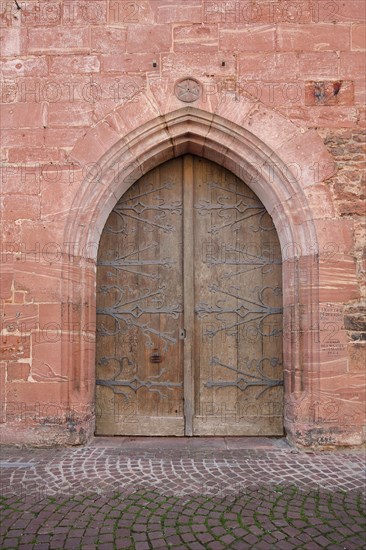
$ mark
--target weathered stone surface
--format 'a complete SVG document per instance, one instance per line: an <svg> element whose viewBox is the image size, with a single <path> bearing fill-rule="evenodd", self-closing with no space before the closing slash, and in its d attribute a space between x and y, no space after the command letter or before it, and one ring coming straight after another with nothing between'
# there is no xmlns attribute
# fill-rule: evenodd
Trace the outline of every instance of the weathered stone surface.
<svg viewBox="0 0 366 550"><path fill-rule="evenodd" d="M364 216L366 212L366 196L365 192L366 142L365 131L361 130L346 130L342 129L323 133L327 147L333 156L337 163L337 173L327 182L333 192L334 201L340 216Z"/></svg>
<svg viewBox="0 0 366 550"><path fill-rule="evenodd" d="M340 25L336 26L332 24L323 24L314 25L278 25L278 46L281 51L304 51L315 50L334 51L338 49L346 51L350 49L350 34L348 25Z"/></svg>
<svg viewBox="0 0 366 550"><path fill-rule="evenodd" d="M352 81L335 80L333 81L307 81L305 84L305 105L353 105L354 101L354 86Z"/></svg>
<svg viewBox="0 0 366 550"><path fill-rule="evenodd" d="M354 24L356 25L352 25L351 31L352 35L352 45L351 43L352 50L365 50L366 48L366 37L365 26L363 25L358 25Z"/></svg>
<svg viewBox="0 0 366 550"><path fill-rule="evenodd" d="M357 315L346 315L345 318L345 327L347 330L356 331L366 331L366 316L361 314Z"/></svg>
<svg viewBox="0 0 366 550"><path fill-rule="evenodd" d="M7 379L9 382L16 381L27 381L29 375L30 369L30 365L26 363L11 363L9 362L7 366Z"/></svg>
<svg viewBox="0 0 366 550"><path fill-rule="evenodd" d="M355 342L349 344L349 351L350 357L349 372L355 372L364 373L364 367L366 360L366 342L364 341L362 342Z"/></svg>

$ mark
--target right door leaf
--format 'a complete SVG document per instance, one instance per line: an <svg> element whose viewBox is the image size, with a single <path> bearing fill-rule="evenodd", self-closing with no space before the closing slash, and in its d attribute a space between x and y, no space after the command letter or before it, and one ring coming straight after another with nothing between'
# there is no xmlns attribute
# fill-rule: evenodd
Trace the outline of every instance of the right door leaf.
<svg viewBox="0 0 366 550"><path fill-rule="evenodd" d="M225 169L211 162L194 157L194 184L195 280L195 394L194 435L282 435L283 431L282 296L281 282L282 274L280 244L271 218L261 202L245 184Z"/></svg>

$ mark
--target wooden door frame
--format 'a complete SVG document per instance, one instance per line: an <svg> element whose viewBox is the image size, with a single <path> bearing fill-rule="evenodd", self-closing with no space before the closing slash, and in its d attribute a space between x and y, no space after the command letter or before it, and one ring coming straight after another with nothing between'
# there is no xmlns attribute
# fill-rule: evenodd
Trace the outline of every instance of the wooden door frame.
<svg viewBox="0 0 366 550"><path fill-rule="evenodd" d="M87 140L76 145L72 156L80 165L80 185L72 206L64 235L65 242L76 242L77 246L72 255L68 254L64 259L64 315L67 320L77 308L80 321L80 339L77 345L67 341L63 346L63 357L70 365L70 379L65 400L81 399L87 412L89 425L92 431L95 375L94 370L95 300L95 266L97 243L109 213L122 194L142 175L167 160L185 153L201 156L224 166L245 182L256 194L272 217L280 240L283 257L284 319L285 430L290 438L306 445L308 434L317 427L311 403L320 396L320 370L325 362L321 355L321 332L319 308L324 299L322 291L330 276L322 271L324 261L330 262L323 250L324 242L320 237L324 206L329 201L321 182L334 172L332 160L315 132L306 133L281 120L280 147L274 149L271 133L267 144L247 129L231 121L239 118L235 112L226 113L227 117L191 107L184 108L153 118L150 112L145 113L146 122L130 132L128 137L119 138L111 147L105 146L101 155L99 138L99 162L95 177L83 177L83 170L91 144ZM262 136L270 130L263 120L256 133ZM87 138L93 140L97 132L107 131L105 126ZM310 194L319 190L318 201ZM304 161L304 149L311 157ZM291 131L287 141L283 134ZM318 203L322 195L322 209ZM315 175L313 161L317 162Z"/></svg>

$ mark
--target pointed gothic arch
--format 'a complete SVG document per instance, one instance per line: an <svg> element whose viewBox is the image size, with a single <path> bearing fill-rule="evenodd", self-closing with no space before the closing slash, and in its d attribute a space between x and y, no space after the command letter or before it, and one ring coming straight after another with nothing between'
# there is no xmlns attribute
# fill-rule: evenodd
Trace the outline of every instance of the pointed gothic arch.
<svg viewBox="0 0 366 550"><path fill-rule="evenodd" d="M164 103L152 95L142 94L137 103L129 103L115 109L77 142L71 154L80 184L71 207L65 229L64 242L76 244L64 260L63 275L64 314L68 320L77 310L80 330L78 344L66 340L63 346L64 360L70 364L70 381L66 398L73 402L82 399L87 411L88 427L92 430L95 377L94 353L95 317L95 265L99 239L108 215L122 195L138 178L165 161L186 153L195 154L222 165L244 181L260 199L273 219L281 244L283 260L284 314L285 427L290 438L306 444L306 434L313 429L314 419L311 404L320 393L320 370L322 366L320 338L319 305L322 287L326 286L330 274L320 274L323 258L324 237L320 232L325 212L333 210L324 181L334 173L334 164L322 141L314 130L309 131L296 126L275 112L248 101L221 104L210 111L207 104L188 108L175 98Z"/></svg>

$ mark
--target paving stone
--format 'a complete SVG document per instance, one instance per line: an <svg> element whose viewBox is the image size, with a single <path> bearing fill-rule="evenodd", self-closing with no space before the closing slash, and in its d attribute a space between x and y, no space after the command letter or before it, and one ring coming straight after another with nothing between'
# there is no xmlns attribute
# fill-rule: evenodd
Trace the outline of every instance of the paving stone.
<svg viewBox="0 0 366 550"><path fill-rule="evenodd" d="M214 541L207 544L207 548L210 550L222 550L225 546L224 544L218 541ZM233 548L235 548L234 545Z"/></svg>
<svg viewBox="0 0 366 550"><path fill-rule="evenodd" d="M208 533L199 533L198 535L197 533L197 538L202 544L206 544L207 546L207 543L214 541L214 538Z"/></svg>
<svg viewBox="0 0 366 550"><path fill-rule="evenodd" d="M226 532L226 531L222 526L218 526L211 529L210 530L214 536L220 536L225 534Z"/></svg>
<svg viewBox="0 0 366 550"><path fill-rule="evenodd" d="M250 534L246 536L244 540L248 543L248 544L253 545L259 541L257 540L259 540L257 536L252 534Z"/></svg>
<svg viewBox="0 0 366 550"><path fill-rule="evenodd" d="M318 550L322 548L324 548L318 544L319 543L313 542L309 542L307 545L307 550Z"/></svg>
<svg viewBox="0 0 366 550"><path fill-rule="evenodd" d="M155 549L162 548L166 548L166 541L163 539L157 539L152 542L152 548Z"/></svg>
<svg viewBox="0 0 366 550"><path fill-rule="evenodd" d="M133 533L132 537L135 542L135 543L140 542L146 542L147 540L147 534L145 533Z"/></svg>
<svg viewBox="0 0 366 550"><path fill-rule="evenodd" d="M152 532L149 530L147 534L148 534L148 538L151 540L153 540L161 538L162 534L161 530L153 532Z"/></svg>
<svg viewBox="0 0 366 550"><path fill-rule="evenodd" d="M189 543L195 541L196 539L195 535L194 535L191 533L185 533L181 535L181 539L182 538L184 542Z"/></svg>
<svg viewBox="0 0 366 550"><path fill-rule="evenodd" d="M5 539L3 543L2 544L3 548L17 548L18 544L18 539Z"/></svg>
<svg viewBox="0 0 366 550"><path fill-rule="evenodd" d="M122 549L130 548L131 546L131 541L130 539L120 538L117 537L115 540L115 544L117 548Z"/></svg>

